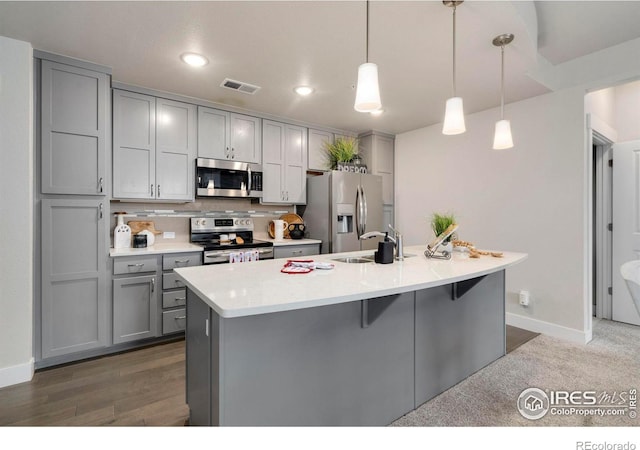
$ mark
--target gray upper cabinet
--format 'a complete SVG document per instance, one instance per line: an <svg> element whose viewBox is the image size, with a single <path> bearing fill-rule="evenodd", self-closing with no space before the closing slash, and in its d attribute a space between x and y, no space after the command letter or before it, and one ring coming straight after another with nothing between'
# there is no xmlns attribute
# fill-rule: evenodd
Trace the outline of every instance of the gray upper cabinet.
<svg viewBox="0 0 640 450"><path fill-rule="evenodd" d="M197 142L196 107L193 105L126 91L113 90L113 197L127 199L194 200L194 177Z"/></svg>
<svg viewBox="0 0 640 450"><path fill-rule="evenodd" d="M334 138L333 133L321 130L309 129L308 132L308 170L321 171L330 170L329 163L326 153L325 144L328 143L332 143Z"/></svg>
<svg viewBox="0 0 640 450"><path fill-rule="evenodd" d="M394 137L373 132L359 136L359 152L368 168L368 172L373 174L382 176L383 184L383 203L386 205L393 205L394 201Z"/></svg>
<svg viewBox="0 0 640 450"><path fill-rule="evenodd" d="M262 151L261 146L261 119L254 117L229 112L200 106L198 110L198 158L224 159L255 163L260 163Z"/></svg>
<svg viewBox="0 0 640 450"><path fill-rule="evenodd" d="M42 358L48 358L108 346L107 257L106 224L109 204L102 200L54 199L43 199L41 203L42 256L41 261L41 302Z"/></svg>
<svg viewBox="0 0 640 450"><path fill-rule="evenodd" d="M302 127L271 121L263 120L263 203L306 204L307 140L307 129Z"/></svg>
<svg viewBox="0 0 640 450"><path fill-rule="evenodd" d="M41 68L41 144L42 194L107 195L106 176L106 151L110 137L110 113L109 88L110 78L107 74L42 59Z"/></svg>

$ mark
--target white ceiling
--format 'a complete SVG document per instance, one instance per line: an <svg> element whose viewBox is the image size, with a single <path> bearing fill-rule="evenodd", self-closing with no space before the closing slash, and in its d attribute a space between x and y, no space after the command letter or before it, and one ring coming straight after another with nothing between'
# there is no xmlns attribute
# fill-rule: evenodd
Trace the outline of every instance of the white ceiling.
<svg viewBox="0 0 640 450"><path fill-rule="evenodd" d="M375 117L353 111L357 67L365 60L365 1L308 1L88 2L14 2L0 1L0 35L31 42L34 48L94 62L113 68L113 80L146 87L354 132L374 129L396 134L442 121L445 100L451 96L451 63L452 11L440 1L371 1L370 6L370 61L378 64L384 115ZM555 1L542 2L466 1L457 10L457 93L464 98L466 113L499 106L500 50L492 45L492 38L503 33L515 33L515 41L506 48L506 103L545 93L549 90L526 75L542 56L554 65L640 36L640 1L573 2ZM262 86L253 97L218 87L226 77ZM178 58L186 50L204 54L211 62L199 70L185 65ZM299 98L292 90L298 84L308 84L317 90L311 97Z"/></svg>

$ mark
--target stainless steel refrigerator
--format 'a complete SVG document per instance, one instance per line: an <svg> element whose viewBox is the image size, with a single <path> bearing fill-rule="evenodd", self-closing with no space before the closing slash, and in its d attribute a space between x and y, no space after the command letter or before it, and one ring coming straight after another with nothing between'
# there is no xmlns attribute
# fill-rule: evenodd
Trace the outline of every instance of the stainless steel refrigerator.
<svg viewBox="0 0 640 450"><path fill-rule="evenodd" d="M302 215L310 238L322 240L321 253L333 253L373 249L378 249L379 238L358 240L362 234L372 231L388 231L383 221L382 176L335 171L331 171L318 176L311 176L307 178L307 204Z"/></svg>

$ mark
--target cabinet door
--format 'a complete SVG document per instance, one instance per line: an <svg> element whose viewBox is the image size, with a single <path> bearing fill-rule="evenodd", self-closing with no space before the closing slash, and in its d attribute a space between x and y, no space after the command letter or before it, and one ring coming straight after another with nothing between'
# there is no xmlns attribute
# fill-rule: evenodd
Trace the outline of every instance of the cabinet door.
<svg viewBox="0 0 640 450"><path fill-rule="evenodd" d="M306 256L317 255L320 253L319 248L320 244L308 244L304 245L294 245L278 246L274 247L274 259L287 258L298 258Z"/></svg>
<svg viewBox="0 0 640 450"><path fill-rule="evenodd" d="M387 205L394 203L394 141L389 138L381 136L375 136L376 143L375 144L375 174L382 176L383 192L383 203Z"/></svg>
<svg viewBox="0 0 640 450"><path fill-rule="evenodd" d="M41 227L42 231L41 290L42 314L41 318L42 336L42 358L48 358L101 347L108 345L107 312L107 287L106 282L107 266L106 222L108 215L108 204L101 200L87 200L43 199L42 204Z"/></svg>
<svg viewBox="0 0 640 450"><path fill-rule="evenodd" d="M196 106L189 104L158 98L156 104L156 198L170 200L183 200L190 201L194 199L194 180L197 132L196 121Z"/></svg>
<svg viewBox="0 0 640 450"><path fill-rule="evenodd" d="M41 88L42 192L46 194L62 194L105 195L106 151L106 140L109 135L110 114L109 89L109 78L106 74L43 60L41 70Z"/></svg>
<svg viewBox="0 0 640 450"><path fill-rule="evenodd" d="M309 129L308 134L308 169L311 170L324 171L329 170L329 162L326 153L325 144L333 142L333 134L325 131Z"/></svg>
<svg viewBox="0 0 640 450"><path fill-rule="evenodd" d="M113 198L131 198L152 199L156 197L155 189L156 121L156 98L149 96L125 91L113 90Z"/></svg>
<svg viewBox="0 0 640 450"><path fill-rule="evenodd" d="M198 107L198 147L197 151L198 157L204 158L221 159L226 159L230 156L229 119L229 113L224 111L203 107Z"/></svg>
<svg viewBox="0 0 640 450"><path fill-rule="evenodd" d="M261 119L254 117L236 114L230 114L230 159L246 162L260 163L261 159Z"/></svg>
<svg viewBox="0 0 640 450"><path fill-rule="evenodd" d="M285 202L292 204L306 204L306 182L307 160L307 129L302 127L287 125L285 130L286 134L285 145Z"/></svg>
<svg viewBox="0 0 640 450"><path fill-rule="evenodd" d="M156 290L156 275L120 278L113 280L113 340L114 344L158 336L158 304Z"/></svg>
<svg viewBox="0 0 640 450"><path fill-rule="evenodd" d="M284 193L285 189L284 180L284 158L285 136L285 125L282 123L264 120L263 123L263 141L262 145L263 153L263 194L262 201L266 203L282 203L284 199Z"/></svg>

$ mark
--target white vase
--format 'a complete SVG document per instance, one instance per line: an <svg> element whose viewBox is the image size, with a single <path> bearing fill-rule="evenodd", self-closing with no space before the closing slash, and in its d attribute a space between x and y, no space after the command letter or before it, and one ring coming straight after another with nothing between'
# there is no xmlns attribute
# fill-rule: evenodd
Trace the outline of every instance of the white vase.
<svg viewBox="0 0 640 450"><path fill-rule="evenodd" d="M438 251L443 252L447 251L450 255L452 253L453 249L453 245L450 241L446 243L443 243L439 246Z"/></svg>
<svg viewBox="0 0 640 450"><path fill-rule="evenodd" d="M118 249L131 248L131 229L128 225L124 223L124 216L120 214L117 217L117 224L114 230L114 248Z"/></svg>

